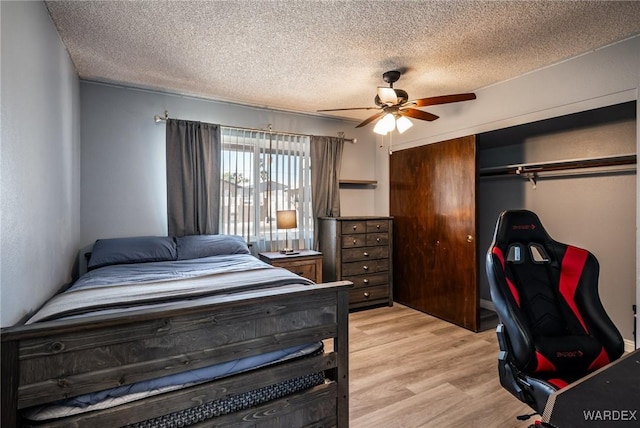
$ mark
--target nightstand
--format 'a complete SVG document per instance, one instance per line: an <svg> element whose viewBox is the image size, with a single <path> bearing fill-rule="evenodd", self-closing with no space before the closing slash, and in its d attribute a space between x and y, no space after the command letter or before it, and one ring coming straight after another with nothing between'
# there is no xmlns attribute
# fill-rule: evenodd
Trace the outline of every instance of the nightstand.
<svg viewBox="0 0 640 428"><path fill-rule="evenodd" d="M318 283L322 283L322 253L311 250L301 250L296 254L289 255L278 252L264 252L258 254L260 260L273 266L284 268L298 275L306 278Z"/></svg>

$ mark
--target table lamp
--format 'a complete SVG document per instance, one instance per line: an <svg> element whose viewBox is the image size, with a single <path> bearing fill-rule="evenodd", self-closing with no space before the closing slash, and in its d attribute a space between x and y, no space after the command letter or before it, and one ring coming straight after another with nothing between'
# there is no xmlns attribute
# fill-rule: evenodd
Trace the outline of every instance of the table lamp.
<svg viewBox="0 0 640 428"><path fill-rule="evenodd" d="M297 227L296 210L281 210L276 212L276 224L278 229L285 229L285 233L286 239L285 248L279 251L280 253L287 254L297 254L293 249L289 247L288 229L292 229Z"/></svg>

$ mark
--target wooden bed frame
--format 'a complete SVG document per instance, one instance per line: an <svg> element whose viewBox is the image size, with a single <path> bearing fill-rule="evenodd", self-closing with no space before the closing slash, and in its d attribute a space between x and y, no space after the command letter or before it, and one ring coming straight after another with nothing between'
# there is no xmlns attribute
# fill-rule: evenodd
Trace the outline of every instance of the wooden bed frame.
<svg viewBox="0 0 640 428"><path fill-rule="evenodd" d="M241 393L303 375L324 371L331 382L250 409L208 420L195 426L316 427L348 427L348 299L349 281L312 285L289 285L281 288L249 291L173 304L161 310L142 309L122 315L103 315L74 320L52 321L1 329L1 426L6 427L28 426L20 416L19 409L104 389L315 341L325 341L325 352L320 355L290 361L106 409L56 420L38 427L115 427L146 420L215 400L227 395Z"/></svg>

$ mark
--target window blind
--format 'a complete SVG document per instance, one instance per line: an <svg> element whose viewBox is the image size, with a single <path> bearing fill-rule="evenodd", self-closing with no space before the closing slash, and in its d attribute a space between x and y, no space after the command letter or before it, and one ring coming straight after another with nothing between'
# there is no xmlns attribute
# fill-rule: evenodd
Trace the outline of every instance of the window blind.
<svg viewBox="0 0 640 428"><path fill-rule="evenodd" d="M288 229L288 235L294 249L313 248L313 225L311 199L310 140L309 136L227 127L221 127L222 147L221 174L220 233L240 235L252 244L254 252L265 251L276 251L286 246L286 230L278 230L276 223L276 212L280 210L297 210L297 229Z"/></svg>

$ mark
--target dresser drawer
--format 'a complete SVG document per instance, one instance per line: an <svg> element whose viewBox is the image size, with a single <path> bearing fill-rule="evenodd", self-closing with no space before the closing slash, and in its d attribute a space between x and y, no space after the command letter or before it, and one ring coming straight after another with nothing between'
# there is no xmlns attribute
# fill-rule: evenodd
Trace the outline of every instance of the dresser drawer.
<svg viewBox="0 0 640 428"><path fill-rule="evenodd" d="M367 230L367 221L361 221L355 220L353 221L345 221L341 222L341 232L343 235L350 234L354 234L365 233Z"/></svg>
<svg viewBox="0 0 640 428"><path fill-rule="evenodd" d="M367 221L366 222L366 232L369 233L384 232L388 232L389 230L389 221L387 220L369 220Z"/></svg>
<svg viewBox="0 0 640 428"><path fill-rule="evenodd" d="M341 239L341 248L351 248L362 247L368 245L368 235L364 234L355 234L353 235L343 235Z"/></svg>
<svg viewBox="0 0 640 428"><path fill-rule="evenodd" d="M343 279L352 282L354 288L361 288L366 287L383 285L388 286L389 280L389 272L382 272L380 273L376 273L363 275L351 276L344 276Z"/></svg>
<svg viewBox="0 0 640 428"><path fill-rule="evenodd" d="M379 260L375 260L359 261L347 263L342 263L342 276L362 275L363 274L381 272L389 270L389 260L381 259Z"/></svg>
<svg viewBox="0 0 640 428"><path fill-rule="evenodd" d="M366 246L368 246L383 245L388 246L389 242L389 234L386 232L382 233L368 233L366 236Z"/></svg>
<svg viewBox="0 0 640 428"><path fill-rule="evenodd" d="M386 232L382 233L370 233L364 234L342 235L341 248L350 248L366 246L370 246L383 245L388 246L389 242L389 234Z"/></svg>
<svg viewBox="0 0 640 428"><path fill-rule="evenodd" d="M389 300L389 286L377 286L375 287L369 287L357 289L353 289L349 291L349 303L352 304L374 301Z"/></svg>
<svg viewBox="0 0 640 428"><path fill-rule="evenodd" d="M375 247L365 247L346 249L342 250L342 262L349 262L361 260L381 259L385 259L389 257L389 250L388 246L379 246Z"/></svg>

